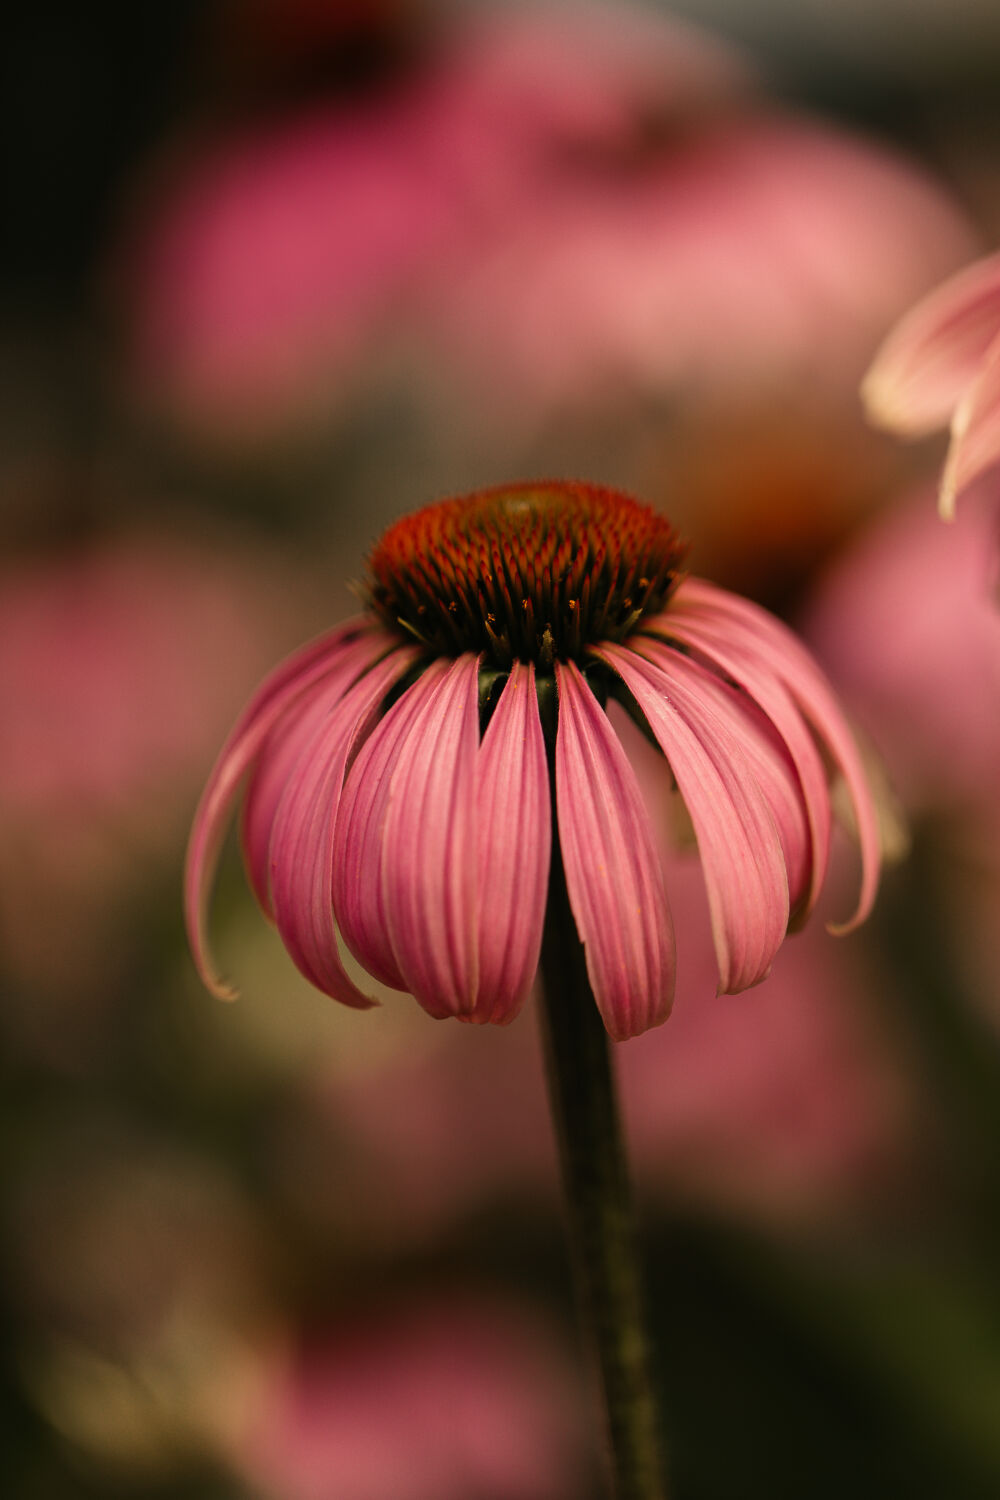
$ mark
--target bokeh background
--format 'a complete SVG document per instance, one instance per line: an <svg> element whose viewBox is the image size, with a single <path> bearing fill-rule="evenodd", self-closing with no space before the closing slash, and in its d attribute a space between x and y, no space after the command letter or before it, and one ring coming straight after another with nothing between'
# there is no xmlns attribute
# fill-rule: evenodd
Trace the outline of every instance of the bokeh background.
<svg viewBox="0 0 1000 1500"><path fill-rule="evenodd" d="M477 5L428 0L190 0L130 8L39 3L14 7L0 57L4 231L0 244L0 980L3 1323L0 1489L17 1500L593 1500L603 1493L594 1394L575 1328L533 1015L500 1032L433 1023L404 996L365 1016L342 1010L302 983L246 894L234 850L224 861L214 931L243 999L223 1007L200 991L183 941L178 892L187 826L217 746L258 676L297 642L352 612L367 545L390 519L437 496L521 476L595 478L662 506L693 540L693 569L765 602L808 635L870 747L895 863L866 930L837 942L822 925L851 902L852 848L841 841L829 904L753 993L717 998L700 878L681 837L666 855L682 945L678 1006L667 1026L619 1047L674 1500L891 1495L976 1500L1000 1494L1000 641L995 589L998 481L980 486L949 529L933 513L941 442L904 447L865 428L855 389L882 336L916 296L1000 238L1000 13L989 0L893 0ZM650 777L650 807L667 840L678 821Z"/></svg>

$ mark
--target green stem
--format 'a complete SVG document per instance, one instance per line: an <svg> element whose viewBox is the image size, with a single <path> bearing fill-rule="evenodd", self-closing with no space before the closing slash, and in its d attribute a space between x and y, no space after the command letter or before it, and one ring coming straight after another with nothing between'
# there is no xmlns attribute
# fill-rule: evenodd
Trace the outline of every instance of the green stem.
<svg viewBox="0 0 1000 1500"><path fill-rule="evenodd" d="M541 964L544 998L542 1017L551 1110L556 1127L581 1308L596 1354L603 1386L616 1500L661 1500L664 1494L656 1415L643 1320L634 1221L608 1039L589 984L584 953L570 909L558 843L555 837Z"/></svg>

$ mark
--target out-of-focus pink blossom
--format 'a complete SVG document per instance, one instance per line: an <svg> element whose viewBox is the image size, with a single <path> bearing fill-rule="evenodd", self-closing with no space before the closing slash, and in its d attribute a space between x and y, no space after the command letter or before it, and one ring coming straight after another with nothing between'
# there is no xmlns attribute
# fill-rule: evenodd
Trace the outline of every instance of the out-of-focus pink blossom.
<svg viewBox="0 0 1000 1500"><path fill-rule="evenodd" d="M216 141L176 173L127 259L135 285L137 357L151 387L205 427L248 436L274 430L298 414L339 409L373 374L405 364L419 381L477 401L480 418L533 427L548 414L690 386L781 378L857 379L877 328L973 249L966 226L940 193L908 165L871 145L747 102L746 72L727 50L676 22L633 8L587 5L506 12L456 23L412 70L358 98L328 102Z"/></svg>
<svg viewBox="0 0 1000 1500"><path fill-rule="evenodd" d="M1000 255L995 254L969 266L945 282L906 314L886 339L864 381L862 391L871 420L903 435L918 436L950 425L950 444L940 490L940 510L945 517L953 517L957 497L1000 461Z"/></svg>
<svg viewBox="0 0 1000 1500"><path fill-rule="evenodd" d="M549 1330L520 1309L455 1297L440 1303L390 1309L368 1322L362 1318L306 1345L275 1349L255 1400L248 1404L245 1427L233 1434L234 1462L258 1492L275 1500L502 1500L573 1500L597 1461L579 1414L585 1409L576 1375Z"/></svg>
<svg viewBox="0 0 1000 1500"><path fill-rule="evenodd" d="M554 172L562 155L579 149L620 147L634 132L637 117L694 94L709 96L731 85L739 70L727 52L680 26L666 26L637 10L614 13L586 5L572 15L518 13L459 26L414 70L368 95L324 103L214 142L181 171L120 268L135 284L137 353L147 380L194 417L242 429L280 424L292 405L336 406L369 368L380 365L418 332L413 322L429 291L509 233Z"/></svg>
<svg viewBox="0 0 1000 1500"><path fill-rule="evenodd" d="M124 536L55 557L7 558L0 586L0 700L4 705L0 744L0 939L5 958L27 977L72 977L74 989L86 988L88 965L111 958L106 918L135 879L136 867L181 847L183 823L212 745L260 665L297 628L274 583L280 569L243 545L223 550L154 533Z"/></svg>
<svg viewBox="0 0 1000 1500"><path fill-rule="evenodd" d="M808 379L826 386L858 378L877 330L913 289L926 287L938 268L952 266L971 240L939 191L907 164L879 147L793 115L744 108L693 120L623 172L563 172L439 301L437 326L452 358L490 378L501 397L524 403L527 392L543 411L633 399L643 391L753 388L757 384Z"/></svg>
<svg viewBox="0 0 1000 1500"><path fill-rule="evenodd" d="M858 721L874 740L906 805L915 811L978 810L995 800L1000 752L1000 618L991 591L996 549L996 520L987 508L968 508L951 526L942 527L923 491L870 526L832 568L816 592L803 623L807 635L842 690Z"/></svg>
<svg viewBox="0 0 1000 1500"><path fill-rule="evenodd" d="M10 812L44 808L61 813L85 805L114 820L145 805L156 818L162 792L191 777L220 720L225 722L239 688L231 677L245 676L275 631L248 606L262 574L260 564L244 573L237 553L232 559L156 535L119 540L56 559L9 561L0 596L0 692L8 708L0 748L0 787Z"/></svg>
<svg viewBox="0 0 1000 1500"><path fill-rule="evenodd" d="M951 944L953 964L968 998L995 1027L1000 1023L997 984L1000 939L1000 612L996 605L997 518L991 506L968 505L945 527L935 515L928 486L921 488L859 536L822 581L801 624L859 722L874 740L906 810L930 823L935 857L924 873L933 883L937 917Z"/></svg>
<svg viewBox="0 0 1000 1500"><path fill-rule="evenodd" d="M326 106L209 149L177 187L139 255L137 355L145 383L195 422L249 433L282 425L297 404L339 406L345 397L336 382L348 379L353 390L394 345L414 282L456 231L456 211L449 176L421 165L427 148L412 118L423 119L408 95L361 107Z"/></svg>

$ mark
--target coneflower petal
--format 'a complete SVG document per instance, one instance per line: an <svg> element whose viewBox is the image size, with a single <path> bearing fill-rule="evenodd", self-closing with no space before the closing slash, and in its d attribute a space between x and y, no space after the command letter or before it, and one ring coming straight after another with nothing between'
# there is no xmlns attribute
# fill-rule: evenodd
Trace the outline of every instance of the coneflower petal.
<svg viewBox="0 0 1000 1500"><path fill-rule="evenodd" d="M741 725L733 711L715 694L712 676L698 664L668 648L658 648L655 664L625 647L605 645L594 650L617 671L632 694L668 760L694 826L706 884L720 974L720 989L726 993L744 989L764 978L789 926L788 880L776 822L740 738Z"/></svg>
<svg viewBox="0 0 1000 1500"><path fill-rule="evenodd" d="M342 792L334 834L332 900L337 925L346 945L366 970L383 983L400 990L407 989L388 936L382 893L381 869L384 851L384 824L389 803L394 770L428 693L448 669L445 661L431 662L418 679L403 692L366 740L349 771ZM407 854L408 868L416 855L412 849Z"/></svg>
<svg viewBox="0 0 1000 1500"><path fill-rule="evenodd" d="M877 353L861 388L871 421L902 434L921 435L947 425L1000 331L1000 255L992 255L964 268L915 305L893 329Z"/></svg>
<svg viewBox="0 0 1000 1500"><path fill-rule="evenodd" d="M402 649L379 661L330 708L321 702L308 709L299 728L313 731L308 741L297 735L299 754L276 810L270 841L271 887L277 926L287 950L303 974L326 995L361 1009L373 1004L348 977L339 954L332 902L334 830L347 762L352 748L391 688L411 663L415 652Z"/></svg>
<svg viewBox="0 0 1000 1500"><path fill-rule="evenodd" d="M544 923L551 845L550 786L536 693L534 665L515 662L484 736L478 756L478 788L479 980L477 1019L507 1022L515 1017L528 994L537 969Z"/></svg>
<svg viewBox="0 0 1000 1500"><path fill-rule="evenodd" d="M335 673L302 693L285 711L270 731L259 750L247 786L240 819L240 833L245 865L251 887L265 914L274 920L271 886L271 837L276 813L287 784L299 758L308 748L317 730L331 712L335 711L354 675L352 669L344 673Z"/></svg>
<svg viewBox="0 0 1000 1500"><path fill-rule="evenodd" d="M660 861L652 837L649 817L633 770L607 718L577 666L557 664L559 712L556 752L556 792L558 831L570 903L586 955L588 975L607 1030L618 1041L636 1035L665 1020L672 1004L675 970L673 930Z"/></svg>
<svg viewBox="0 0 1000 1500"><path fill-rule="evenodd" d="M673 603L670 614L644 622L644 630L669 636L691 647L733 679L759 705L785 744L799 778L811 840L808 892L802 910L795 912L800 895L796 890L794 878L790 878L790 898L795 919L803 922L815 905L828 868L830 840L831 809L825 769L813 738L796 705L779 678L749 652L732 643L725 628L685 609L683 590Z"/></svg>
<svg viewBox="0 0 1000 1500"><path fill-rule="evenodd" d="M831 931L846 932L857 926L870 913L878 883L881 859L878 817L858 748L830 686L809 653L787 627L754 604L698 579L687 577L677 591L676 600L708 622L726 629L734 643L768 663L772 671L782 680L844 780L851 801L861 857L861 882L856 910L846 922L830 925Z"/></svg>
<svg viewBox="0 0 1000 1500"><path fill-rule="evenodd" d="M184 891L185 917L192 956L203 983L220 998L233 999L237 990L220 976L212 960L207 933L208 906L219 849L244 776L275 723L309 686L335 673L344 684L396 643L387 632L363 620L353 620L326 634L290 656L269 675L251 699L226 740L206 784L194 818L186 857Z"/></svg>
<svg viewBox="0 0 1000 1500"><path fill-rule="evenodd" d="M755 702L738 688L716 676L713 671L701 669L696 684L700 701L714 709L735 734L747 764L762 793L777 830L784 860L788 887L790 912L798 917L810 888L812 845L801 786L787 748L771 722ZM665 666L668 671L677 664L677 652L666 645L651 640L635 646L655 665Z"/></svg>
<svg viewBox="0 0 1000 1500"><path fill-rule="evenodd" d="M423 676L409 691L421 700L393 769L383 825L379 879L388 938L406 987L431 1015L489 1021L490 1015L478 1015L476 780L479 739L478 710L478 657L466 652L429 681Z"/></svg>

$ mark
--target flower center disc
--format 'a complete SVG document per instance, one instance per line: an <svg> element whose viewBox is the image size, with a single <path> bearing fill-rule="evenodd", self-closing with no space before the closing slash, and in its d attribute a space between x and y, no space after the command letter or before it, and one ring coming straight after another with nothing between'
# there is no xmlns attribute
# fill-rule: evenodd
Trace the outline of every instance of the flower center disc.
<svg viewBox="0 0 1000 1500"><path fill-rule="evenodd" d="M592 642L624 639L643 615L659 611L677 581L687 548L668 521L650 508L612 489L584 483L545 482L505 486L434 504L400 520L383 535L370 556L370 596L373 607L393 626L401 626L443 656L482 651L497 666L506 667L516 658L549 667L555 658L575 658Z"/></svg>

